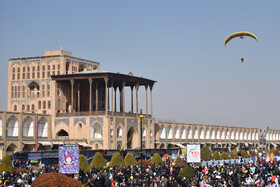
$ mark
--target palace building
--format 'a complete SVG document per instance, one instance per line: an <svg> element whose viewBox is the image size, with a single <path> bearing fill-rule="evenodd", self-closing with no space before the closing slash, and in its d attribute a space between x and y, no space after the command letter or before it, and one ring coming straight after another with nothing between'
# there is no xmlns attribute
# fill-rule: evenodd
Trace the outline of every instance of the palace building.
<svg viewBox="0 0 280 187"><path fill-rule="evenodd" d="M61 145L79 145L80 149L133 149L137 148L158 149L180 147L184 147L189 143L196 143L213 148L239 147L244 148L256 147L273 148L280 146L280 130L265 129L265 135L261 134L262 129L224 126L177 123L171 123L156 121L153 116L153 87L156 81L142 77L134 76L131 72L127 74L115 73L101 70L99 62L74 57L71 52L60 50L58 51L46 51L44 56L15 58L9 59L8 82L8 111L0 111L0 158L4 154L11 154L17 151L30 151L35 150L35 140L38 135L38 150L55 150ZM140 142L141 132L139 115L140 111L140 105L143 109L142 132L142 146Z"/></svg>

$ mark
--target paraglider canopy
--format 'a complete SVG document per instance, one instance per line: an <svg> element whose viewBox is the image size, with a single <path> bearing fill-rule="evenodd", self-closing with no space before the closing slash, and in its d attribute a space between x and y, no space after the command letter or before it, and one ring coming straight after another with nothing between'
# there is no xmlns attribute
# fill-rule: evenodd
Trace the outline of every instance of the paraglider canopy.
<svg viewBox="0 0 280 187"><path fill-rule="evenodd" d="M258 41L258 38L253 34L249 32L243 31L242 32L238 32L231 34L225 39L224 43L225 47L227 43L234 38L239 37L242 39L244 39L244 36L247 36L253 38L257 41Z"/></svg>

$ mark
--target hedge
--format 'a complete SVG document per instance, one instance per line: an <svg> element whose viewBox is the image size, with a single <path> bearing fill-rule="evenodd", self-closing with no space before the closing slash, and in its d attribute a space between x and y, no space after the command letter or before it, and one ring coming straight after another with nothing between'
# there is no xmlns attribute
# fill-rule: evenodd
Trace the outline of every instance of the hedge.
<svg viewBox="0 0 280 187"><path fill-rule="evenodd" d="M124 160L125 165L137 165L137 162L133 154L131 153L127 153Z"/></svg>
<svg viewBox="0 0 280 187"><path fill-rule="evenodd" d="M103 156L100 152L99 152L95 153L95 154L90 165L90 168L94 168L94 167L99 169L104 167L105 165L106 167L106 162Z"/></svg>
<svg viewBox="0 0 280 187"><path fill-rule="evenodd" d="M81 169L84 173L88 173L90 171L90 167L86 157L82 154L80 154L79 157L79 165L80 171Z"/></svg>
<svg viewBox="0 0 280 187"><path fill-rule="evenodd" d="M163 163L162 159L158 153L155 153L152 158L151 162L153 163L151 164L160 165L158 164L163 164Z"/></svg>
<svg viewBox="0 0 280 187"><path fill-rule="evenodd" d="M204 146L201 150L201 160L203 160L208 161L212 159L212 154L210 149L206 146Z"/></svg>
<svg viewBox="0 0 280 187"><path fill-rule="evenodd" d="M0 172L2 173L3 171L13 173L14 171L11 161L11 159L9 155L4 155L4 156L1 162L0 167Z"/></svg>
<svg viewBox="0 0 280 187"><path fill-rule="evenodd" d="M121 153L116 153L112 156L109 166L112 167L116 166L123 167L124 165L125 164L123 159L121 155L119 154Z"/></svg>
<svg viewBox="0 0 280 187"><path fill-rule="evenodd" d="M226 152L222 152L221 157L222 160L226 160L229 159L228 153Z"/></svg>
<svg viewBox="0 0 280 187"><path fill-rule="evenodd" d="M213 154L212 159L215 160L221 160L220 153L217 151L216 150Z"/></svg>
<svg viewBox="0 0 280 187"><path fill-rule="evenodd" d="M191 167L187 166L184 167L184 168L180 170L179 175L178 174L179 178L183 179L182 178L190 179L194 177L195 176L195 172L194 171Z"/></svg>

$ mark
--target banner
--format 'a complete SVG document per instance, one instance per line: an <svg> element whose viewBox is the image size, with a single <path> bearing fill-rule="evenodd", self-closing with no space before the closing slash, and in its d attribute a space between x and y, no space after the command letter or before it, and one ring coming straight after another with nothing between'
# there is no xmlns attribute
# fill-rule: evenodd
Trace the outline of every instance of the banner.
<svg viewBox="0 0 280 187"><path fill-rule="evenodd" d="M60 146L59 149L59 172L62 174L74 174L79 172L79 147L77 146Z"/></svg>
<svg viewBox="0 0 280 187"><path fill-rule="evenodd" d="M200 145L187 145L187 162L190 163L199 163L201 162L200 151Z"/></svg>

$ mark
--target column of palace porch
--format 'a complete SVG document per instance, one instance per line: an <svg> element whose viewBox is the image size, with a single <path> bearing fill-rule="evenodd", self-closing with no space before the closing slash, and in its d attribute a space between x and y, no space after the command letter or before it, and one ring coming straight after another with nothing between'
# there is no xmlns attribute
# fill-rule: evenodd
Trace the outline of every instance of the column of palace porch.
<svg viewBox="0 0 280 187"><path fill-rule="evenodd" d="M89 111L92 112L92 84L93 80L91 78L87 79L89 80L89 87L90 85L89 90Z"/></svg>
<svg viewBox="0 0 280 187"><path fill-rule="evenodd" d="M145 89L146 99L146 117L148 117L148 98L147 91L148 85L145 85Z"/></svg>
<svg viewBox="0 0 280 187"><path fill-rule="evenodd" d="M77 111L80 112L80 82L78 82L78 104Z"/></svg>
<svg viewBox="0 0 280 187"><path fill-rule="evenodd" d="M150 111L151 115L151 119L153 116L153 111L152 98L152 93L153 85L150 85L150 107L151 113Z"/></svg>
<svg viewBox="0 0 280 187"><path fill-rule="evenodd" d="M125 81L123 81L122 84L122 110L124 116L125 114Z"/></svg>
<svg viewBox="0 0 280 187"><path fill-rule="evenodd" d="M113 83L114 85L114 80L111 80L111 108L112 116L113 116L114 107L113 94L114 90Z"/></svg>
<svg viewBox="0 0 280 187"><path fill-rule="evenodd" d="M97 115L98 107L98 82L96 79L95 83L96 85L95 89L96 93L96 99L95 97L96 101L96 103L95 110Z"/></svg>
<svg viewBox="0 0 280 187"><path fill-rule="evenodd" d="M133 90L134 86L131 86L131 113L133 113Z"/></svg>
<svg viewBox="0 0 280 187"><path fill-rule="evenodd" d="M108 82L108 78L104 78L105 84L105 115L107 115L108 107L108 88L107 90Z"/></svg>
<svg viewBox="0 0 280 187"><path fill-rule="evenodd" d="M70 79L71 87L71 113L73 113L74 109L74 85L75 81L72 79Z"/></svg>
<svg viewBox="0 0 280 187"><path fill-rule="evenodd" d="M136 115L138 115L138 92L139 88L139 84L138 82L135 86L136 94Z"/></svg>

